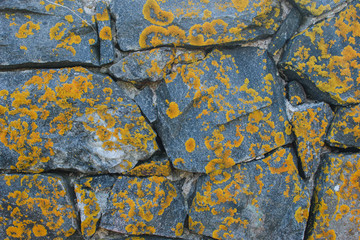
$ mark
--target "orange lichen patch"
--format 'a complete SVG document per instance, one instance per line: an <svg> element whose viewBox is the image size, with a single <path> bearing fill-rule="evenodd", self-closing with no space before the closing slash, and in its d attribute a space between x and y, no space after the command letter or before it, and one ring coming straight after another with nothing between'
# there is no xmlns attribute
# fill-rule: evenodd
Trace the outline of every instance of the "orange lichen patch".
<svg viewBox="0 0 360 240"><path fill-rule="evenodd" d="M97 13L96 16L96 20L99 21L108 21L110 20L110 16L108 11L107 8L104 8L102 13Z"/></svg>
<svg viewBox="0 0 360 240"><path fill-rule="evenodd" d="M94 40L96 39L90 38L92 39L88 39L90 40L88 41L90 45L94 45L96 41Z"/></svg>
<svg viewBox="0 0 360 240"><path fill-rule="evenodd" d="M182 41L180 40L186 39L185 32L185 31L176 26L169 26L168 28L164 28L159 26L150 26L146 28L145 28L140 35L139 40L139 44L141 48L144 48L155 47L163 44L165 38L175 39L173 40L174 44L178 44ZM151 39L148 38L151 36Z"/></svg>
<svg viewBox="0 0 360 240"><path fill-rule="evenodd" d="M39 31L40 29L40 23L38 23L36 24L31 21L29 21L20 26L20 27L18 31L15 35L17 38L26 38L30 35L34 35L33 29Z"/></svg>
<svg viewBox="0 0 360 240"><path fill-rule="evenodd" d="M195 150L196 144L195 140L193 138L189 138L185 143L185 148L187 152L193 152Z"/></svg>
<svg viewBox="0 0 360 240"><path fill-rule="evenodd" d="M111 28L107 26L103 27L100 31L99 36L102 40L112 40L112 35Z"/></svg>
<svg viewBox="0 0 360 240"><path fill-rule="evenodd" d="M309 12L313 15L316 16L318 16L326 12L331 10L331 5L329 4L324 5L319 2L318 3L314 1L304 0L295 0L295 4L299 4L300 8L306 9ZM336 3L339 1L337 0L333 2Z"/></svg>
<svg viewBox="0 0 360 240"><path fill-rule="evenodd" d="M81 35L77 35L72 32L64 39L60 38L59 40L61 40L61 43L57 44L56 48L52 50L54 51L59 49L60 48L66 49L66 50L70 51L73 55L74 56L76 55L76 51L74 47L71 45L76 44L80 44L82 40L80 36Z"/></svg>
<svg viewBox="0 0 360 240"><path fill-rule="evenodd" d="M163 176L165 177L170 175L171 171L170 162L166 160L167 161L152 161L149 163L145 163L135 167L131 171L127 172L128 175L132 175L140 177L149 176Z"/></svg>
<svg viewBox="0 0 360 240"><path fill-rule="evenodd" d="M76 216L73 206L68 200L62 180L56 177L50 177L38 175L0 175L0 185L4 194L0 198L0 210L8 210L11 216L5 215L0 223L4 230L4 239L10 238L27 239L31 239L35 237L49 238L50 236L64 238L62 237L70 236L75 232L74 223ZM12 178L11 186L5 184L5 178ZM28 215L30 210L34 215Z"/></svg>
<svg viewBox="0 0 360 240"><path fill-rule="evenodd" d="M298 223L302 223L301 222L307 221L309 214L309 213L308 209L303 209L300 207L296 210L295 214L295 218Z"/></svg>
<svg viewBox="0 0 360 240"><path fill-rule="evenodd" d="M177 117L183 112L180 112L178 106L176 102L170 102L169 105L168 109L166 111L167 116L172 119Z"/></svg>
<svg viewBox="0 0 360 240"><path fill-rule="evenodd" d="M143 7L143 14L145 19L151 23L157 25L161 26L165 26L173 22L174 18L174 14L170 11L169 12L161 10L161 9L159 5L156 0L147 0ZM153 15L157 16L154 19Z"/></svg>
<svg viewBox="0 0 360 240"><path fill-rule="evenodd" d="M67 28L60 29L61 26L66 25L63 23L56 23L54 27L51 28L49 33L50 39L60 40L64 35Z"/></svg>
<svg viewBox="0 0 360 240"><path fill-rule="evenodd" d="M70 23L72 23L74 20L72 15L66 15L64 18Z"/></svg>
<svg viewBox="0 0 360 240"><path fill-rule="evenodd" d="M187 38L190 44L197 46L203 46L208 45L219 44L227 41L228 39L223 37L227 32L227 28L228 24L222 20L220 19L216 19L218 20L214 20L211 22L205 22L203 25L197 24L194 25L190 28L188 37ZM214 36L216 36L215 40ZM193 34L196 33L196 35Z"/></svg>

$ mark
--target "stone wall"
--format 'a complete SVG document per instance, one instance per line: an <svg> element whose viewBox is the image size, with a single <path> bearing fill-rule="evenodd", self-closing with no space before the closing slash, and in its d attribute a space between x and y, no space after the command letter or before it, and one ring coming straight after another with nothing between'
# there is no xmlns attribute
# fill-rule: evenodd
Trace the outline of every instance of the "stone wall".
<svg viewBox="0 0 360 240"><path fill-rule="evenodd" d="M110 0L106 1L68 0L1 0L0 8L0 239L106 239L110 240L211 239L331 239L360 240L360 74L360 1L330 0L253 0Z"/></svg>

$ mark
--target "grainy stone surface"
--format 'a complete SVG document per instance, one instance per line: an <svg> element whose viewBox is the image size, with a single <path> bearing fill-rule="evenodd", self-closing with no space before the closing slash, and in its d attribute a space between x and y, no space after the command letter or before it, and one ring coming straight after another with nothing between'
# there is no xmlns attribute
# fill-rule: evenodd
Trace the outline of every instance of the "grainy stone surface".
<svg viewBox="0 0 360 240"><path fill-rule="evenodd" d="M357 60L360 51L358 43L359 37L357 32L358 24L355 20L359 14L358 2L355 1L333 18L321 21L293 37L286 49L280 64L283 72L287 75L289 79L295 79L301 82L305 87L307 92L315 99L337 105L346 105L360 102L359 93L359 84L358 80L359 74L359 67Z"/></svg>
<svg viewBox="0 0 360 240"><path fill-rule="evenodd" d="M305 14L308 15L318 16L322 14L326 13L330 11L341 4L346 2L346 0L314 0L310 1L296 0L289 0L293 3Z"/></svg>
<svg viewBox="0 0 360 240"><path fill-rule="evenodd" d="M286 116L285 107L278 88L274 65L265 52L256 48L244 48L220 51L216 50L211 53L202 61L191 64L176 66L177 72L168 76L156 91L156 105L158 117L155 127L175 168L191 171L208 173L220 168L227 168L237 163L251 159L291 142L291 128Z"/></svg>
<svg viewBox="0 0 360 240"><path fill-rule="evenodd" d="M306 100L306 94L301 84L300 84L296 81L292 81L288 83L286 87L287 87L287 96L290 103L295 106L304 103Z"/></svg>
<svg viewBox="0 0 360 240"><path fill-rule="evenodd" d="M360 122L360 108L359 104L354 106L345 108L339 108L332 123L328 133L327 138L328 143L332 146L343 148L347 148L351 147L360 148L360 140L359 142L360 134L359 124Z"/></svg>
<svg viewBox="0 0 360 240"><path fill-rule="evenodd" d="M246 41L265 37L276 32L281 22L281 9L279 1L274 0L266 1L233 1L225 0L218 2L197 0L189 2L182 0L165 1L147 0L124 1L120 0L113 0L111 7L116 19L116 25L118 32L117 38L120 49L126 51L172 44L173 45L183 45L202 46L226 43L230 43L236 41Z"/></svg>
<svg viewBox="0 0 360 240"><path fill-rule="evenodd" d="M68 239L76 233L77 228L76 213L67 188L62 178L56 176L44 175L0 174L0 235L2 239L52 239L59 238Z"/></svg>
<svg viewBox="0 0 360 240"><path fill-rule="evenodd" d="M360 211L359 207L360 189L360 154L335 154L331 153L325 155L316 181L316 185L314 195L314 200L312 212L313 217L310 222L309 235L310 239L356 239L360 238Z"/></svg>
<svg viewBox="0 0 360 240"><path fill-rule="evenodd" d="M300 159L302 168L306 177L308 178L312 177L315 173L320 163L320 158L321 150L324 145L325 140L327 131L330 124L333 118L333 113L329 105L325 103L315 103L313 104L304 104L299 107L295 113L294 111L293 117L291 121L296 138L296 147L298 155Z"/></svg>
<svg viewBox="0 0 360 240"><path fill-rule="evenodd" d="M299 175L295 165L296 156L291 148L280 148L265 158L261 160L238 164L230 169L200 177L197 183L196 194L189 215L189 230L218 239L303 239L310 203L311 193Z"/></svg>
<svg viewBox="0 0 360 240"><path fill-rule="evenodd" d="M1 151L0 168L10 170L30 172L40 172L46 170L63 169L84 172L122 172L135 166L138 160L142 160L151 156L157 148L157 144L155 140L156 134L148 124L135 103L125 95L124 91L120 88L107 76L90 72L83 68L67 68L65 69L47 69L0 73L0 81L2 86L0 103L1 109L0 116L1 132L0 147Z"/></svg>
<svg viewBox="0 0 360 240"><path fill-rule="evenodd" d="M182 235L185 218L187 214L187 210L185 205L185 201L181 193L180 187L180 182L172 182L163 177L158 177L154 176L147 178L125 177L118 177L110 193L105 212L102 217L100 227L117 232L137 235L142 234L150 234L163 236L174 237Z"/></svg>

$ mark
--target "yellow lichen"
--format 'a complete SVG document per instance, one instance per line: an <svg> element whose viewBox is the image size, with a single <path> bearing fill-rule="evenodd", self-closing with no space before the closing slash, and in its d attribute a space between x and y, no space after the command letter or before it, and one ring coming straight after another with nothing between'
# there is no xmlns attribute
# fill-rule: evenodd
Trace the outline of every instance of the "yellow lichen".
<svg viewBox="0 0 360 240"><path fill-rule="evenodd" d="M143 14L145 19L151 23L157 25L161 26L165 26L171 23L174 19L174 15L172 12L162 11L160 7L156 0L147 0L143 7ZM153 13L157 17L155 18L152 17Z"/></svg>
<svg viewBox="0 0 360 240"><path fill-rule="evenodd" d="M107 26L103 27L100 31L99 36L102 40L112 40L112 35L111 28Z"/></svg>
<svg viewBox="0 0 360 240"><path fill-rule="evenodd" d="M183 112L180 112L178 106L176 102L170 102L169 105L168 109L166 111L167 116L172 119L177 117Z"/></svg>
<svg viewBox="0 0 360 240"><path fill-rule="evenodd" d="M185 148L187 152L193 152L195 150L196 144L195 140L193 138L189 138L186 142L185 144Z"/></svg>
<svg viewBox="0 0 360 240"><path fill-rule="evenodd" d="M21 26L18 31L15 35L18 38L26 38L31 35L35 35L34 34L33 30L35 30L39 31L40 29L40 23L38 23L36 24L31 21L28 21Z"/></svg>

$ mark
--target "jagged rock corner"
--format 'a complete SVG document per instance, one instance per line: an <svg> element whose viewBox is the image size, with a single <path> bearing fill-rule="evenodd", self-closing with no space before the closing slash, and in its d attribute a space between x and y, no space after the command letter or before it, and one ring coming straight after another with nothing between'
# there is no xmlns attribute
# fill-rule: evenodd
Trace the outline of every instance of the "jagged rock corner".
<svg viewBox="0 0 360 240"><path fill-rule="evenodd" d="M245 0L185 0L1 0L0 8L0 240L26 239L125 240L165 240L178 239L199 240L222 239L312 240L319 239L360 240L360 1L342 0Z"/></svg>

